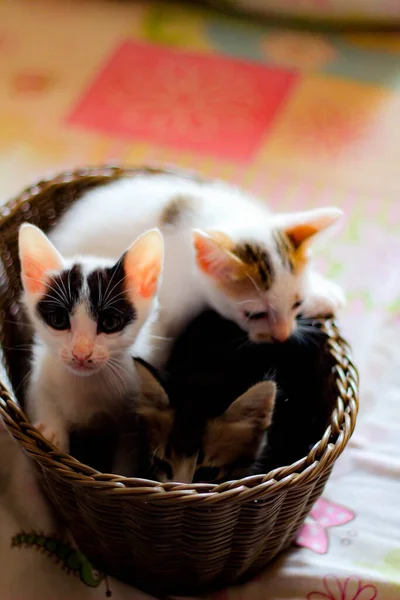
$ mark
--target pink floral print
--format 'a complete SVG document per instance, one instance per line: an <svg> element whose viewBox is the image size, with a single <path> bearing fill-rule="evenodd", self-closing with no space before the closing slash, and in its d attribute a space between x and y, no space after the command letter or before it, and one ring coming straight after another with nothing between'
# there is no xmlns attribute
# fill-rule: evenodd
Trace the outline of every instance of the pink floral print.
<svg viewBox="0 0 400 600"><path fill-rule="evenodd" d="M312 591L307 596L307 600L375 600L378 596L378 590L373 584L363 584L359 578L355 577L348 578L341 582L336 576L328 575L323 580L323 591Z"/></svg>

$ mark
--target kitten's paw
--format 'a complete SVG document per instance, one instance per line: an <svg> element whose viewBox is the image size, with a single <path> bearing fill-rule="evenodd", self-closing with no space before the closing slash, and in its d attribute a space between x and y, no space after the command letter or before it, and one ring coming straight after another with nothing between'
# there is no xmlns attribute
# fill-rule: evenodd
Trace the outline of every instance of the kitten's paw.
<svg viewBox="0 0 400 600"><path fill-rule="evenodd" d="M40 423L35 424L36 429L52 444L62 452L68 452L68 441L66 435L55 428L43 422L38 422Z"/></svg>
<svg viewBox="0 0 400 600"><path fill-rule="evenodd" d="M312 318L329 316L334 315L346 305L346 299L343 289L336 283L321 278L318 283L318 286L312 290L311 295L305 304L304 309L302 312L303 316Z"/></svg>

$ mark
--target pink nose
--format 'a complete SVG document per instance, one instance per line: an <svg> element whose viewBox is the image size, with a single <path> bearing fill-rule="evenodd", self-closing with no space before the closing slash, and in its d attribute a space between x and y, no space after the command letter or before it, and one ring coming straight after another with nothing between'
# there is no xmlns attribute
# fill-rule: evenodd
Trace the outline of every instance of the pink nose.
<svg viewBox="0 0 400 600"><path fill-rule="evenodd" d="M272 328L272 332L271 332L273 340L276 342L283 342L287 340L288 340L292 333L292 329L290 325L282 323L283 324L276 325Z"/></svg>
<svg viewBox="0 0 400 600"><path fill-rule="evenodd" d="M79 362L83 362L88 360L90 357L92 353L91 351L79 351L73 350L72 353L73 358Z"/></svg>

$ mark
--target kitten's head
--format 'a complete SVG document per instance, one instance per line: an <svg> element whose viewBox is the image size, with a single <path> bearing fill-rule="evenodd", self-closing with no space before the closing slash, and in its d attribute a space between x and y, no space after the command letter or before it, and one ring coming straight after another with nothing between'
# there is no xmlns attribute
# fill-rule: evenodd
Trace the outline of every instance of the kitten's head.
<svg viewBox="0 0 400 600"><path fill-rule="evenodd" d="M107 259L84 257L64 259L41 230L32 225L23 224L19 233L19 253L21 265L21 278L24 292L23 299L38 336L71 371L78 375L91 375L107 365L112 369L113 360L133 344L140 329L153 309L163 265L163 240L158 230L151 230L141 236L131 245L117 262Z"/></svg>
<svg viewBox="0 0 400 600"><path fill-rule="evenodd" d="M157 377L141 362L135 360L140 380L140 392L137 404L137 412L144 425L151 466L152 476L161 482L174 481L187 483L213 482L244 477L250 473L251 468L258 459L266 443L266 431L271 423L275 403L276 387L272 381L264 381L255 385L231 404L222 415L208 417L200 408L198 412L184 402L178 407L171 406L167 393Z"/></svg>
<svg viewBox="0 0 400 600"><path fill-rule="evenodd" d="M197 266L205 276L210 300L214 308L223 316L234 321L247 332L252 342L283 342L292 335L296 326L296 318L301 312L303 303L307 295L308 288L307 268L311 254L309 246L316 235L330 226L341 216L341 210L334 208L326 208L291 214L271 216L268 225L257 223L248 231L238 233L235 239L221 232L194 230L193 237Z"/></svg>

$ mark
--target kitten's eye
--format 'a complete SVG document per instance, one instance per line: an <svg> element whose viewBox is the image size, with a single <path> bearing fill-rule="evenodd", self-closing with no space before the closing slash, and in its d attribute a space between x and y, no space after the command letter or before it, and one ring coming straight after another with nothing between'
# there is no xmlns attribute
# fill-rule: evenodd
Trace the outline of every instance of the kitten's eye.
<svg viewBox="0 0 400 600"><path fill-rule="evenodd" d="M100 331L107 333L113 333L119 331L123 328L123 322L122 318L114 314L110 313L104 315L100 317L98 325Z"/></svg>
<svg viewBox="0 0 400 600"><path fill-rule="evenodd" d="M57 311L47 314L47 322L49 326L56 330L62 331L70 328L70 324L68 312L64 310L55 310Z"/></svg>
<svg viewBox="0 0 400 600"><path fill-rule="evenodd" d="M171 465L167 462L155 456L153 458L153 463L157 470L165 474L168 479L172 481L173 475L173 473Z"/></svg>
<svg viewBox="0 0 400 600"><path fill-rule="evenodd" d="M245 311L245 316L250 320L258 320L267 319L268 317L268 313L265 311L257 312L253 312L253 313Z"/></svg>
<svg viewBox="0 0 400 600"><path fill-rule="evenodd" d="M200 467L195 474L195 481L198 482L203 482L203 483L215 481L218 477L221 471L220 467Z"/></svg>
<svg viewBox="0 0 400 600"><path fill-rule="evenodd" d="M303 303L303 301L301 300L296 301L293 305L292 308L294 310L300 307Z"/></svg>

